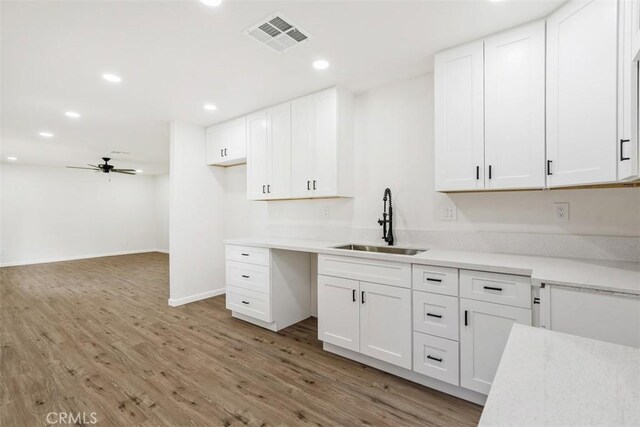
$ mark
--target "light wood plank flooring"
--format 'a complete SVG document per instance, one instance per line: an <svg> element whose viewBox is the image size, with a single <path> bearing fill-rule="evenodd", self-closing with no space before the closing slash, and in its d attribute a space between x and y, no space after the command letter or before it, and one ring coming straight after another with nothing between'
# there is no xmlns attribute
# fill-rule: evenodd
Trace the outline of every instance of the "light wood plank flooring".
<svg viewBox="0 0 640 427"><path fill-rule="evenodd" d="M96 413L99 425L109 426L214 425L391 425L460 426L477 424L481 407L435 391L323 351L316 337L316 321L310 318L279 333L273 333L232 318L225 308L224 296L173 308L168 306L168 255L149 253L0 269L0 326L1 330L0 425L4 427L44 425L49 412Z"/></svg>

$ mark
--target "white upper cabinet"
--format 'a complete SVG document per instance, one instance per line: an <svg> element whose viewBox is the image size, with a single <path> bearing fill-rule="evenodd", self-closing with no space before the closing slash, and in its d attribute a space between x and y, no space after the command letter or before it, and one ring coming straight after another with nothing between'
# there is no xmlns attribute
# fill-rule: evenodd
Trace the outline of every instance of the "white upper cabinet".
<svg viewBox="0 0 640 427"><path fill-rule="evenodd" d="M477 41L435 54L435 187L437 191L455 191L484 189L484 154L483 45L483 41Z"/></svg>
<svg viewBox="0 0 640 427"><path fill-rule="evenodd" d="M268 181L268 164L269 158L268 151L267 112L264 110L247 116L247 191L248 199L255 200L267 200L266 186Z"/></svg>
<svg viewBox="0 0 640 427"><path fill-rule="evenodd" d="M206 163L210 165L228 166L246 163L247 137L246 117L241 117L231 121L210 127L206 129Z"/></svg>
<svg viewBox="0 0 640 427"><path fill-rule="evenodd" d="M292 198L330 197L349 197L353 195L353 118L352 95L342 88L334 87L292 101Z"/></svg>
<svg viewBox="0 0 640 427"><path fill-rule="evenodd" d="M543 188L545 184L544 160L545 122L545 23L540 21L489 37L484 41L485 111L485 139L484 143L485 161L485 189Z"/></svg>
<svg viewBox="0 0 640 427"><path fill-rule="evenodd" d="M631 55L633 60L640 61L640 0L631 0L626 3L630 3L630 10L631 18L630 16L631 34L631 48L632 50Z"/></svg>
<svg viewBox="0 0 640 427"><path fill-rule="evenodd" d="M571 1L550 16L547 21L547 184L552 187L603 183L617 181L616 171L619 142L617 135L617 106L618 10L616 1L593 0L588 2L580 1Z"/></svg>
<svg viewBox="0 0 640 427"><path fill-rule="evenodd" d="M291 102L282 104L247 116L247 133L248 137L247 150L247 189L248 199L257 200L285 199L291 197Z"/></svg>

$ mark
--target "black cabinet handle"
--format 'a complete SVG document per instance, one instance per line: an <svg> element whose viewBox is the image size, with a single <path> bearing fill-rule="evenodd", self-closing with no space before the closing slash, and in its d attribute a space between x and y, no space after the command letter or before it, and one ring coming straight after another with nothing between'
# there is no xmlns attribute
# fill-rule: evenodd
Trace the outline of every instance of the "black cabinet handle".
<svg viewBox="0 0 640 427"><path fill-rule="evenodd" d="M356 302L356 291L354 288L352 291L352 301L355 302Z"/></svg>
<svg viewBox="0 0 640 427"><path fill-rule="evenodd" d="M438 318L442 318L442 315L439 315L430 313L426 313L427 316Z"/></svg>
<svg viewBox="0 0 640 427"><path fill-rule="evenodd" d="M504 290L503 289L499 287L485 286L484 285L484 289L489 290L500 291Z"/></svg>
<svg viewBox="0 0 640 427"><path fill-rule="evenodd" d="M307 190L310 190L310 182L308 179L307 184Z"/></svg>
<svg viewBox="0 0 640 427"><path fill-rule="evenodd" d="M271 184L267 185L267 193L270 193L270 185Z"/></svg>
<svg viewBox="0 0 640 427"><path fill-rule="evenodd" d="M464 325L467 326L468 326L468 312L469 311L465 310L464 315Z"/></svg>
<svg viewBox="0 0 640 427"><path fill-rule="evenodd" d="M476 166L476 180L479 180L480 178L480 166Z"/></svg>
<svg viewBox="0 0 640 427"><path fill-rule="evenodd" d="M247 305L251 303L247 301L242 300L244 301L242 301L243 304L247 304Z"/></svg>
<svg viewBox="0 0 640 427"><path fill-rule="evenodd" d="M623 143L628 142L629 142L629 139L621 139L620 142L620 161L623 161L630 160L630 157L624 157L623 154Z"/></svg>
<svg viewBox="0 0 640 427"><path fill-rule="evenodd" d="M551 168L552 160L547 160L547 175L552 175Z"/></svg>
<svg viewBox="0 0 640 427"><path fill-rule="evenodd" d="M442 279L429 278L425 279L428 281L435 282L442 282Z"/></svg>
<svg viewBox="0 0 640 427"><path fill-rule="evenodd" d="M442 362L442 358L437 358L430 355L428 355L427 358L438 362Z"/></svg>
<svg viewBox="0 0 640 427"><path fill-rule="evenodd" d="M538 297L534 297L533 302L533 304L540 304L540 298Z"/></svg>
<svg viewBox="0 0 640 427"><path fill-rule="evenodd" d="M362 291L361 294L361 303L364 304L365 302L365 291Z"/></svg>
<svg viewBox="0 0 640 427"><path fill-rule="evenodd" d="M266 192L266 185L263 185L263 194L267 193Z"/></svg>
<svg viewBox="0 0 640 427"><path fill-rule="evenodd" d="M489 165L488 172L488 178L491 179L492 179L492 165Z"/></svg>
<svg viewBox="0 0 640 427"><path fill-rule="evenodd" d="M243 278L250 278L250 276L248 275L242 275Z"/></svg>
<svg viewBox="0 0 640 427"><path fill-rule="evenodd" d="M242 256L249 256L249 253L241 253Z"/></svg>
<svg viewBox="0 0 640 427"><path fill-rule="evenodd" d="M220 149L220 156L223 157L224 157L223 150L224 149Z"/></svg>
<svg viewBox="0 0 640 427"><path fill-rule="evenodd" d="M226 158L227 154L227 148L225 148L224 151L224 155Z"/></svg>
<svg viewBox="0 0 640 427"><path fill-rule="evenodd" d="M313 190L316 190L316 180L313 180Z"/></svg>

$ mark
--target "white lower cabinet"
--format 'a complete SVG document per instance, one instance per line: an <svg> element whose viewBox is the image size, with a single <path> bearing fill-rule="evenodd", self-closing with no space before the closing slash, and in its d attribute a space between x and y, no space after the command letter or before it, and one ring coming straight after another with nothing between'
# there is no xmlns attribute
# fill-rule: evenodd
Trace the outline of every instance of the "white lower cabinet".
<svg viewBox="0 0 640 427"><path fill-rule="evenodd" d="M513 323L531 325L531 310L522 308L460 298L460 385L465 388L485 394L488 394L509 336Z"/></svg>
<svg viewBox="0 0 640 427"><path fill-rule="evenodd" d="M318 275L318 337L321 341L332 344L354 351L359 351L359 339L360 335L359 326L359 282L355 280Z"/></svg>
<svg viewBox="0 0 640 427"><path fill-rule="evenodd" d="M397 287L328 276L318 275L318 296L319 340L351 350L411 370L411 290Z"/></svg>
<svg viewBox="0 0 640 427"><path fill-rule="evenodd" d="M457 386L460 384L459 379L459 342L441 338L417 332L413 332L413 370L419 373Z"/></svg>
<svg viewBox="0 0 640 427"><path fill-rule="evenodd" d="M364 354L407 369L411 369L411 290L402 288L365 282L360 282L360 352Z"/></svg>

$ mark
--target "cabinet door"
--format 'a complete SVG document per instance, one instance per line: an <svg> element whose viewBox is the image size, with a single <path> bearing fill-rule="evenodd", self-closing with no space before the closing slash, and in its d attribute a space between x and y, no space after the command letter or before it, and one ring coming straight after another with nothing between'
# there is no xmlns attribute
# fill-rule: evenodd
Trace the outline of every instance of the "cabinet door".
<svg viewBox="0 0 640 427"><path fill-rule="evenodd" d="M617 1L571 1L548 18L547 30L547 159L550 163L546 184L552 187L611 182L616 180L617 130L617 42L618 38L617 23Z"/></svg>
<svg viewBox="0 0 640 427"><path fill-rule="evenodd" d="M640 347L640 296L608 294L569 288L550 286L549 317L549 329L557 331L633 347Z"/></svg>
<svg viewBox="0 0 640 427"><path fill-rule="evenodd" d="M360 352L364 354L407 369L412 369L411 290L402 288L365 282L360 282Z"/></svg>
<svg viewBox="0 0 640 427"><path fill-rule="evenodd" d="M314 94L315 117L312 127L314 131L311 147L312 151L311 157L312 163L311 169L313 173L311 185L314 197L327 197L337 195L338 191L337 185L338 173L338 97L337 88L333 88Z"/></svg>
<svg viewBox="0 0 640 427"><path fill-rule="evenodd" d="M618 180L632 180L638 176L638 136L637 132L638 72L638 62L634 58L634 52L633 48L634 36L638 34L637 21L638 17L634 15L633 7L639 2L635 1L622 1L619 6L620 26L619 52L618 125L618 137L619 141L617 158L618 164Z"/></svg>
<svg viewBox="0 0 640 427"><path fill-rule="evenodd" d="M636 61L640 61L640 0L631 0L631 38L632 58Z"/></svg>
<svg viewBox="0 0 640 427"><path fill-rule="evenodd" d="M471 190L484 188L484 135L483 68L483 41L476 42L435 54L435 186L437 191Z"/></svg>
<svg viewBox="0 0 640 427"><path fill-rule="evenodd" d="M225 148L227 149L225 156L225 160L238 160L246 158L247 133L246 118L242 117L229 122L225 127L226 139L227 143Z"/></svg>
<svg viewBox="0 0 640 427"><path fill-rule="evenodd" d="M267 153L268 159L267 199L287 199L291 197L291 102L267 109L268 147Z"/></svg>
<svg viewBox="0 0 640 427"><path fill-rule="evenodd" d="M314 96L310 95L292 101L292 144L291 148L292 158L292 197L297 198L307 198L312 196L311 182L313 173L311 169L312 165L312 150L311 146L314 133L315 117L315 109Z"/></svg>
<svg viewBox="0 0 640 427"><path fill-rule="evenodd" d="M545 154L545 22L540 21L498 34L485 40L485 188L490 189L541 188L545 185L544 161Z"/></svg>
<svg viewBox="0 0 640 427"><path fill-rule="evenodd" d="M354 280L318 275L318 339L324 342L336 345L354 351L359 351L359 338L360 334L359 321L359 282Z"/></svg>
<svg viewBox="0 0 640 427"><path fill-rule="evenodd" d="M266 188L268 177L268 148L267 125L267 115L266 111L261 111L247 116L247 195L249 200L263 200L267 198Z"/></svg>
<svg viewBox="0 0 640 427"><path fill-rule="evenodd" d="M460 378L462 387L482 393L488 394L511 330L513 323L531 325L531 310L484 302L465 299L460 299Z"/></svg>
<svg viewBox="0 0 640 427"><path fill-rule="evenodd" d="M205 148L206 164L211 165L217 164L223 161L223 148L225 135L223 126L219 125L215 126L212 126L206 129L206 144Z"/></svg>

